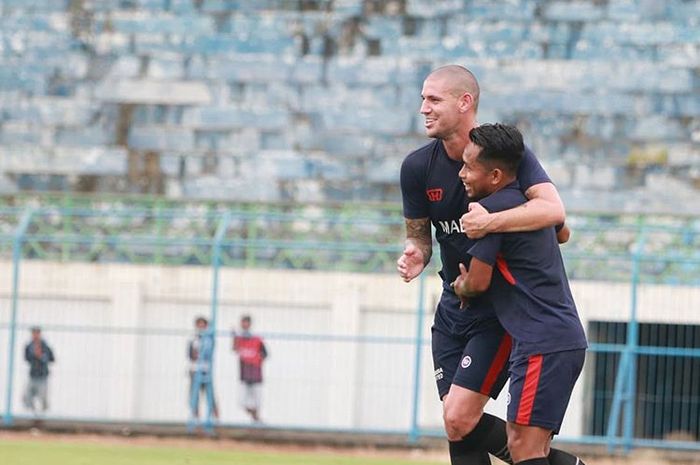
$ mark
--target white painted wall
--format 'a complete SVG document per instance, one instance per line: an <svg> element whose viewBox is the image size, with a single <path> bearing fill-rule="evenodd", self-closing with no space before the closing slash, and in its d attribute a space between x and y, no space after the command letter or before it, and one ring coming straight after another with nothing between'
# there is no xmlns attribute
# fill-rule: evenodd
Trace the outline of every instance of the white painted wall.
<svg viewBox="0 0 700 465"><path fill-rule="evenodd" d="M262 418L269 424L315 427L406 430L410 425L414 371L418 282L406 284L393 275L383 275L277 270L255 270L225 268L221 270L218 329L224 332L217 340L215 371L216 393L224 422L247 422L239 402L238 367L227 331L235 327L242 313L253 315L255 331L266 334L271 357L265 366ZM212 276L210 268L189 266L178 267L26 261L22 263L18 323L25 326L37 324L45 326L45 336L57 355L50 382L51 415L62 417L138 420L185 421L187 417L187 342L195 316L210 314ZM648 322L700 323L700 316L694 310L700 301L700 289L663 286L642 286L638 300L640 320ZM627 320L631 291L626 283L572 282L572 286L582 320ZM419 419L422 427L441 428L441 407L434 388L430 350L426 344L421 355ZM10 315L11 263L0 262L0 393L4 394L7 383L8 324ZM13 412L25 413L20 401L28 370L21 356L29 335L26 328L19 332L15 356ZM585 379L579 380L561 434L574 437L582 433ZM424 339L429 340L432 313L441 288L438 277L430 277L425 292L426 316L423 323ZM504 417L504 395L488 409ZM346 340L357 335L368 338L360 343ZM376 340L383 337L398 338L394 344ZM327 340L330 335L344 337L340 342ZM302 335L323 335L312 339Z"/></svg>

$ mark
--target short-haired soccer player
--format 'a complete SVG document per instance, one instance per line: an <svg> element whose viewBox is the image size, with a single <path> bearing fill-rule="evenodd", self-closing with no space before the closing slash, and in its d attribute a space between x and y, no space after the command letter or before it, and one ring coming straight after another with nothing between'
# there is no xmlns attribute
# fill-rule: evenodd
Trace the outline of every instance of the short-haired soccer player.
<svg viewBox="0 0 700 465"><path fill-rule="evenodd" d="M458 265L474 242L464 233L460 223L467 210L468 199L458 174L462 165L463 151L469 140L469 131L477 125L476 118L480 95L479 83L468 69L458 65L448 65L435 70L426 77L421 93L422 101L420 112L424 117L426 135L434 140L406 156L401 168L401 186L406 227L406 247L397 262L397 270L404 281L409 282L423 272L432 257L431 223L436 229L435 237L440 247L443 287L432 327L432 352L438 392L443 404L443 418L448 440L452 465L490 465L489 452L509 463L505 422L499 418L482 412L490 397L496 398L507 378L507 365L511 341L489 305L472 301L469 312L460 310L460 301L449 285L459 274ZM564 221L564 209L556 189L532 152L528 150L517 175L523 192L530 201L511 210L478 216L497 220L498 231L529 230L551 227ZM552 448L552 465L576 465L578 458Z"/></svg>
<svg viewBox="0 0 700 465"><path fill-rule="evenodd" d="M583 367L587 342L569 286L554 226L535 231L490 234L476 241L468 251L468 269L460 262L460 276L452 283L455 291L464 304L471 299L486 299L492 303L497 317L513 340L509 370L510 377L507 434L510 454L515 465L549 465L550 443L553 434L558 433L575 383ZM525 150L521 133L511 125L491 124L473 128L469 134L470 141L465 148L460 176L469 198L480 203L489 212L502 211L522 204L527 200L520 188L516 176Z"/></svg>

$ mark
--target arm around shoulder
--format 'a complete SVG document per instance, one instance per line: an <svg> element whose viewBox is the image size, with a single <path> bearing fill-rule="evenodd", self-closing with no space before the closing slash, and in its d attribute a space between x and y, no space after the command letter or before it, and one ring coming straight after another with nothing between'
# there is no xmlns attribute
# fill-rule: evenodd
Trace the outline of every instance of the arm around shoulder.
<svg viewBox="0 0 700 465"><path fill-rule="evenodd" d="M552 183L547 182L531 186L525 193L527 198L529 199L527 203L531 203L534 201L542 206L542 221L546 222L545 226L554 226L565 223L566 217L565 208L557 189Z"/></svg>
<svg viewBox="0 0 700 465"><path fill-rule="evenodd" d="M531 186L525 193L529 201L521 205L508 210L492 213L491 220L488 224L488 233L499 232L513 232L532 231L555 226L565 222L565 209L558 192L552 183L547 182Z"/></svg>

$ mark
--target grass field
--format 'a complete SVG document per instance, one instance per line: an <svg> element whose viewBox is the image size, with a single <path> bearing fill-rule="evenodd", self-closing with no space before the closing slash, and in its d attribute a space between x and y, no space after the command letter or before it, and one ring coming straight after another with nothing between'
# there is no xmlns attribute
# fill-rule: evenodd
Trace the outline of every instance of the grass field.
<svg viewBox="0 0 700 465"><path fill-rule="evenodd" d="M318 453L295 451L215 450L199 447L173 446L169 447L143 445L82 443L41 437L33 439L0 438L0 464L7 465L242 465L437 465L443 462L414 460L395 458L344 455L340 452L323 451Z"/></svg>
<svg viewBox="0 0 700 465"><path fill-rule="evenodd" d="M160 438L152 436L126 437L90 434L68 434L13 432L0 429L0 465L334 465L447 465L449 461L446 451L405 450L345 449L308 445L274 444L227 439L213 440L202 438ZM586 465L700 465L700 457L693 452L672 457L662 451L640 450L628 457L611 456L583 457ZM493 459L494 464L503 462Z"/></svg>

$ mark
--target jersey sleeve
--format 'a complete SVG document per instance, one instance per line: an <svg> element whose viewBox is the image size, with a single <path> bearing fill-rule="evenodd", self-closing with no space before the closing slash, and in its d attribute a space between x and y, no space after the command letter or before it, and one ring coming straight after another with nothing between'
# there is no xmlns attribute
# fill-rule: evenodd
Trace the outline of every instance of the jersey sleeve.
<svg viewBox="0 0 700 465"><path fill-rule="evenodd" d="M490 213L497 212L510 209L525 203L527 200L518 182L515 182L480 200L479 203Z"/></svg>
<svg viewBox="0 0 700 465"><path fill-rule="evenodd" d="M509 209L524 203L526 199L523 194L518 188L518 181L511 184L480 200L479 202L485 209L491 213ZM468 251L469 255L483 262L493 266L501 247L503 237L503 233L491 233L476 241Z"/></svg>
<svg viewBox="0 0 700 465"><path fill-rule="evenodd" d="M550 183L552 182L532 151L526 147L523 156L518 172L517 177L523 193L527 191L531 186L542 183Z"/></svg>
<svg viewBox="0 0 700 465"><path fill-rule="evenodd" d="M409 156L404 161L401 166L400 181L403 203L403 209L404 217L410 219L425 218L429 216L429 203L425 191L425 170L421 170L419 165L415 157ZM424 173L421 177L421 171Z"/></svg>
<svg viewBox="0 0 700 465"><path fill-rule="evenodd" d="M468 252L471 257L476 258L489 265L494 266L501 247L503 233L493 233L485 236L474 243Z"/></svg>

